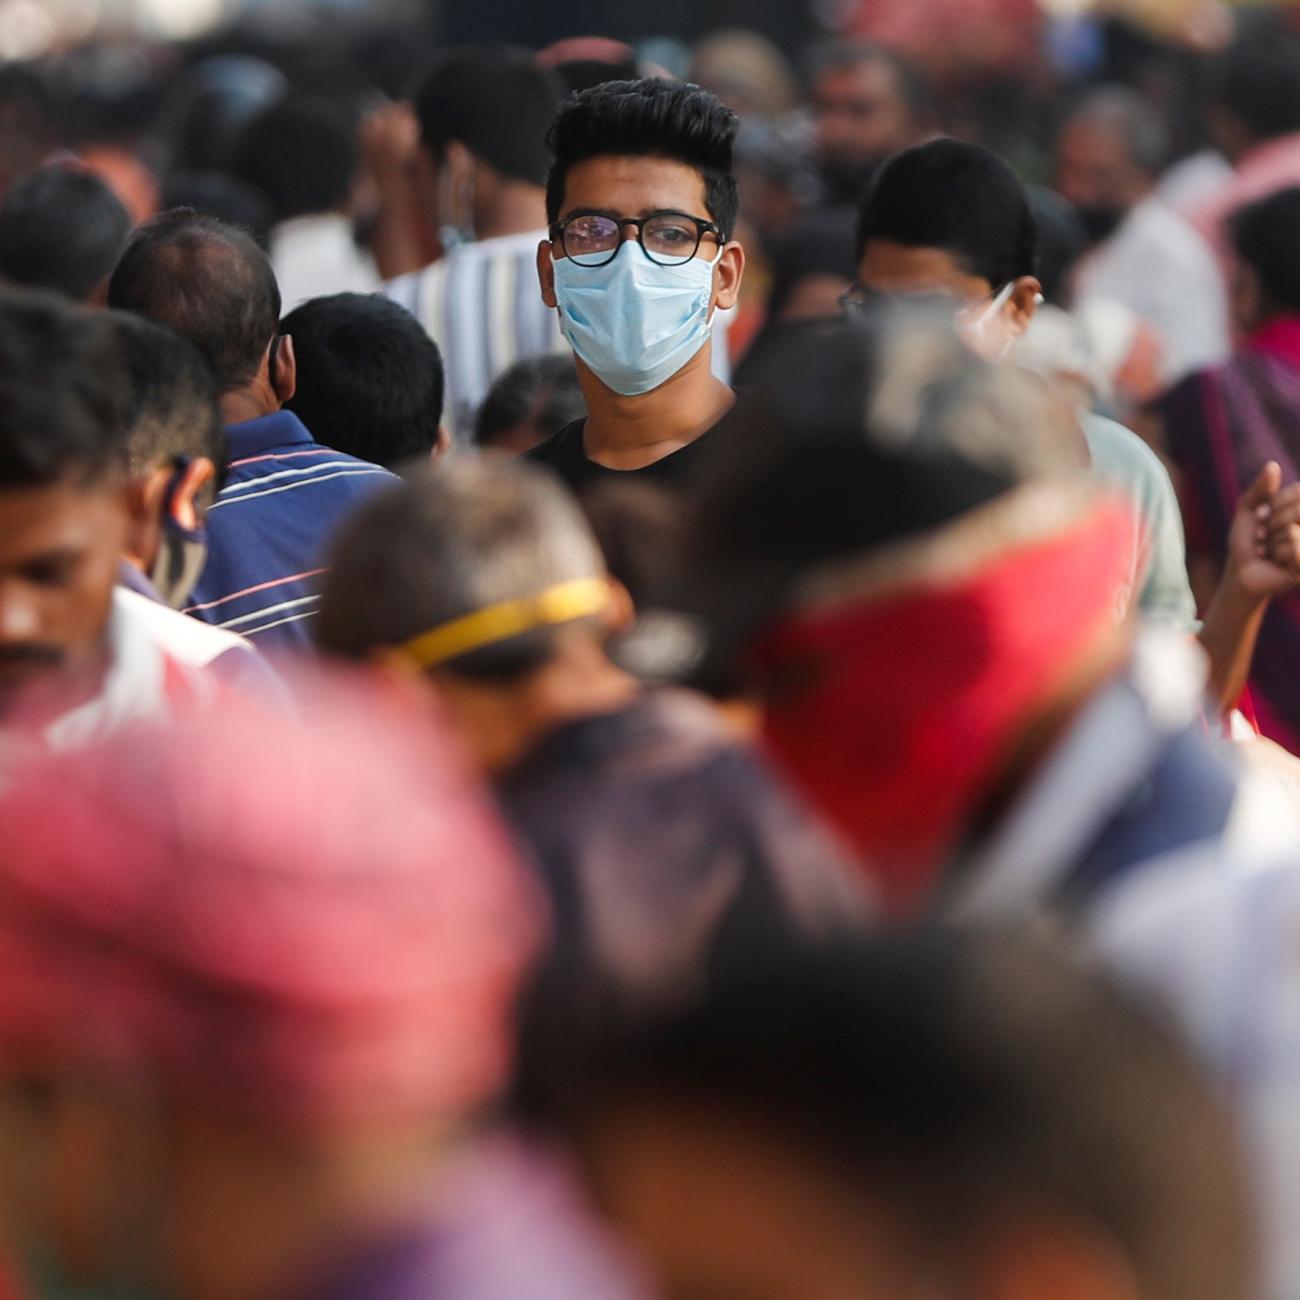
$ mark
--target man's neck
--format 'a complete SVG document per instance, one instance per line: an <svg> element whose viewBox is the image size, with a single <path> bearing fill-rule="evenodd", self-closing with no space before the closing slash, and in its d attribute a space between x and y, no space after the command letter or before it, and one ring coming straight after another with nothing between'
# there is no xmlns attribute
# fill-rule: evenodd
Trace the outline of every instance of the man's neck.
<svg viewBox="0 0 1300 1300"><path fill-rule="evenodd" d="M521 182L504 182L495 197L489 212L475 214L476 237L481 240L537 232L546 228L545 190L541 187Z"/></svg>
<svg viewBox="0 0 1300 1300"><path fill-rule="evenodd" d="M710 430L734 403L734 393L711 372L711 344L706 344L689 363L658 388L642 395L626 397L611 390L579 362L579 376L589 412L584 431L584 449L588 458L611 469L629 470L642 468L682 449Z"/></svg>
<svg viewBox="0 0 1300 1300"><path fill-rule="evenodd" d="M220 397L221 422L226 425L240 424L272 414L281 409L281 403L261 384L229 392Z"/></svg>

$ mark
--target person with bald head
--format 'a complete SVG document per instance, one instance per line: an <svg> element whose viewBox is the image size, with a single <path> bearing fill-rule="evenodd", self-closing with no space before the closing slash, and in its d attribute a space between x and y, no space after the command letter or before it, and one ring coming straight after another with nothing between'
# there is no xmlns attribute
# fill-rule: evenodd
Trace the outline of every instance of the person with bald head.
<svg viewBox="0 0 1300 1300"><path fill-rule="evenodd" d="M302 649L310 642L305 624L315 615L324 540L351 505L390 477L382 468L318 444L297 416L283 408L296 394L297 368L292 337L280 333L280 294L269 259L248 234L215 218L179 208L160 216L137 231L109 282L109 304L164 324L195 345L216 376L229 450L230 475L207 516L209 554L186 612L247 637L264 649Z"/></svg>

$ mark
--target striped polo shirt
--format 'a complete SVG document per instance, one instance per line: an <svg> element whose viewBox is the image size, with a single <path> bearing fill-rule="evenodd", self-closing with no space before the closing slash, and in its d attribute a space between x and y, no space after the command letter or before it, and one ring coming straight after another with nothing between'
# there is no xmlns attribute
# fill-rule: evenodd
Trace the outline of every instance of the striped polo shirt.
<svg viewBox="0 0 1300 1300"><path fill-rule="evenodd" d="M387 283L385 293L416 316L442 353L446 375L445 422L459 440L470 439L475 416L493 381L516 360L567 350L558 325L558 314L543 303L536 268L537 247L549 236L544 228L532 232L486 239L456 246L436 263Z"/></svg>
<svg viewBox="0 0 1300 1300"><path fill-rule="evenodd" d="M318 444L294 413L282 411L226 428L231 465L227 481L207 515L208 557L185 612L247 638L266 651L310 648L309 621L317 611L324 553L336 525L363 497L394 478L386 470Z"/></svg>

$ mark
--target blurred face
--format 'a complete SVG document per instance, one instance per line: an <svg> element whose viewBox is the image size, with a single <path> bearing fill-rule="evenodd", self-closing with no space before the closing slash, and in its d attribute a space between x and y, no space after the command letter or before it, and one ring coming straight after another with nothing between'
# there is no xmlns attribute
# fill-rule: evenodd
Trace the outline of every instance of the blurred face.
<svg viewBox="0 0 1300 1300"><path fill-rule="evenodd" d="M899 87L896 74L886 61L876 59L824 71L816 80L812 94L817 150L824 160L877 161L915 142L916 123Z"/></svg>
<svg viewBox="0 0 1300 1300"><path fill-rule="evenodd" d="M1121 136L1116 132L1086 121L1075 121L1064 128L1056 142L1054 186L1057 192L1076 207L1091 237L1096 241L1107 237L1150 187L1149 179L1134 163Z"/></svg>
<svg viewBox="0 0 1300 1300"><path fill-rule="evenodd" d="M0 716L18 701L38 709L94 681L102 665L104 637L116 575L128 528L127 494L122 484L114 480L84 487L71 482L0 491Z"/></svg>
<svg viewBox="0 0 1300 1300"><path fill-rule="evenodd" d="M952 302L959 329L973 349L991 361L999 358L1032 321L1041 287L1035 277L1023 276L1007 285L993 285L981 276L970 273L947 249L905 246L889 240L868 240L858 267L858 284L850 295L869 298L873 295L936 298Z"/></svg>
<svg viewBox="0 0 1300 1300"><path fill-rule="evenodd" d="M591 1157L598 1194L606 1211L647 1261L667 1300L898 1300L921 1295L915 1270L881 1208L841 1185L796 1149L741 1127L661 1110L623 1117L602 1126Z"/></svg>

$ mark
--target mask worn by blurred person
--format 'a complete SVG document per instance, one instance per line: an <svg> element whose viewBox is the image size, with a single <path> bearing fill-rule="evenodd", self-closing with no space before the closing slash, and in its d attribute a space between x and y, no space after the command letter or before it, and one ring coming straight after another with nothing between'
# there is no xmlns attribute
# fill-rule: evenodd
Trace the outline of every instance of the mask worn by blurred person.
<svg viewBox="0 0 1300 1300"><path fill-rule="evenodd" d="M709 340L713 278L722 250L710 261L699 256L681 265L661 265L651 260L635 241L625 241L612 261L601 267L584 267L565 257L555 262L555 288L562 333L584 363L611 389L624 396L640 395L657 388L686 365Z"/></svg>

